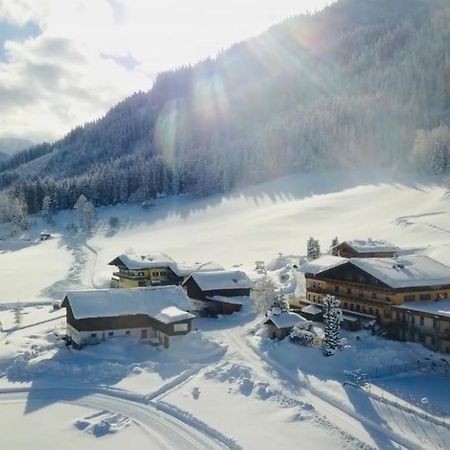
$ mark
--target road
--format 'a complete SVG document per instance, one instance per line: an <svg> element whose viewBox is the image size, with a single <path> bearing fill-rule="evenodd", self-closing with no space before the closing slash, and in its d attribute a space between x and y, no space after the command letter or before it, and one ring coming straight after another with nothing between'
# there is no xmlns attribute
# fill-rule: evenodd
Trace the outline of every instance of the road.
<svg viewBox="0 0 450 450"><path fill-rule="evenodd" d="M61 402L79 405L97 410L103 410L120 414L131 419L147 432L152 448L165 449L207 450L226 449L225 445L211 437L189 426L177 419L150 406L131 399L110 395L106 392L95 392L85 389L56 388L52 389L33 389L31 399L29 396L30 390L13 391L15 390L0 392L0 402L13 402L36 403Z"/></svg>

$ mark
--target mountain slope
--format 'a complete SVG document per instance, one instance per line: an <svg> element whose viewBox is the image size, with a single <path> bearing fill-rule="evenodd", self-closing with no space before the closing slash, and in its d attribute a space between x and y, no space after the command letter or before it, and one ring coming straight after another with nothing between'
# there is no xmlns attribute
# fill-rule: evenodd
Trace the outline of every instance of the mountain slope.
<svg viewBox="0 0 450 450"><path fill-rule="evenodd" d="M228 190L232 186L256 182L295 170L311 171L320 168L366 166L403 166L411 157L417 130L434 128L449 121L450 111L450 4L442 0L341 0L316 15L293 17L257 37L236 45L211 60L159 75L150 91L136 94L120 103L100 120L75 129L63 139L53 144L36 160L30 154L25 171L22 166L4 167L0 175L0 188L13 187L16 195L23 195L31 212L40 210L43 195L54 195L60 208L71 207L79 194L84 193L98 204L113 204L131 199L149 198L164 192L202 194Z"/></svg>

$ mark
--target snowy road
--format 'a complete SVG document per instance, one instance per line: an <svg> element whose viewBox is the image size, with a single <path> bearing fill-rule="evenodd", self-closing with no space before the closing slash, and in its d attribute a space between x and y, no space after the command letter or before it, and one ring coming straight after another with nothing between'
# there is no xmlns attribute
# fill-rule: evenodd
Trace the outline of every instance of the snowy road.
<svg viewBox="0 0 450 450"><path fill-rule="evenodd" d="M5 391L0 393L0 403L22 402L27 403L27 407L38 407L42 404L56 403L60 402L78 405L98 410L103 410L122 415L131 419L146 431L153 448L164 449L170 449L179 448L197 450L197 449L210 450L227 448L226 446L210 437L190 427L179 420L152 407L126 398L121 398L105 393L95 393L88 390L60 388L62 389L36 389L20 391Z"/></svg>

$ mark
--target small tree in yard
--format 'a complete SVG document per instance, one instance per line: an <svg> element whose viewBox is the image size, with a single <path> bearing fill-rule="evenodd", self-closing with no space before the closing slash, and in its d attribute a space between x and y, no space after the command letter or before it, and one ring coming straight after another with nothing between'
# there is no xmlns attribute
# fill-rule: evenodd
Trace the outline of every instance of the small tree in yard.
<svg viewBox="0 0 450 450"><path fill-rule="evenodd" d="M339 245L339 241L337 237L335 237L332 241L330 246L330 250L329 253L334 256L338 256L338 252L337 245Z"/></svg>
<svg viewBox="0 0 450 450"><path fill-rule="evenodd" d="M317 259L320 255L320 247L319 240L317 240L312 237L310 237L307 242L307 257L310 261L311 260Z"/></svg>
<svg viewBox="0 0 450 450"><path fill-rule="evenodd" d="M276 291L276 287L273 281L266 275L260 279L256 281L252 291L252 299L257 309L262 312L267 312L271 307L275 300L277 296Z"/></svg>
<svg viewBox="0 0 450 450"><path fill-rule="evenodd" d="M341 311L339 307L340 302L332 295L328 294L323 300L323 312L324 334L323 348L326 350L332 350L337 349L341 347L340 338L340 325Z"/></svg>
<svg viewBox="0 0 450 450"><path fill-rule="evenodd" d="M305 322L300 322L294 326L289 335L289 337L292 341L308 347L312 347L315 336L314 328L313 327L312 322L309 321Z"/></svg>
<svg viewBox="0 0 450 450"><path fill-rule="evenodd" d="M288 311L289 309L289 305L282 294L276 294L276 292L272 303L270 307L270 309L272 309L276 308L280 311Z"/></svg>

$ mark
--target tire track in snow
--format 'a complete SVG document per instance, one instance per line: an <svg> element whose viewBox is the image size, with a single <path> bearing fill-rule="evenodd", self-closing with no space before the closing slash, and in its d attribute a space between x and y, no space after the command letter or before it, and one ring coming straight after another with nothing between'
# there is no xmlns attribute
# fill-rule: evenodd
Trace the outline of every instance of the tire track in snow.
<svg viewBox="0 0 450 450"><path fill-rule="evenodd" d="M0 402L14 400L27 401L52 400L56 402L60 401L70 404L74 404L100 410L104 410L128 417L146 429L149 435L158 440L162 449L182 448L188 450L210 450L230 448L226 443L222 442L220 434L211 429L206 433L202 427L192 427L193 423L183 419L182 415L172 414L162 408L158 409L153 405L146 404L144 397L132 393L108 391L107 389L91 389L60 387L49 387L47 388L13 388L0 390ZM74 399L74 391L84 395ZM33 398L29 400L28 395L33 392Z"/></svg>

